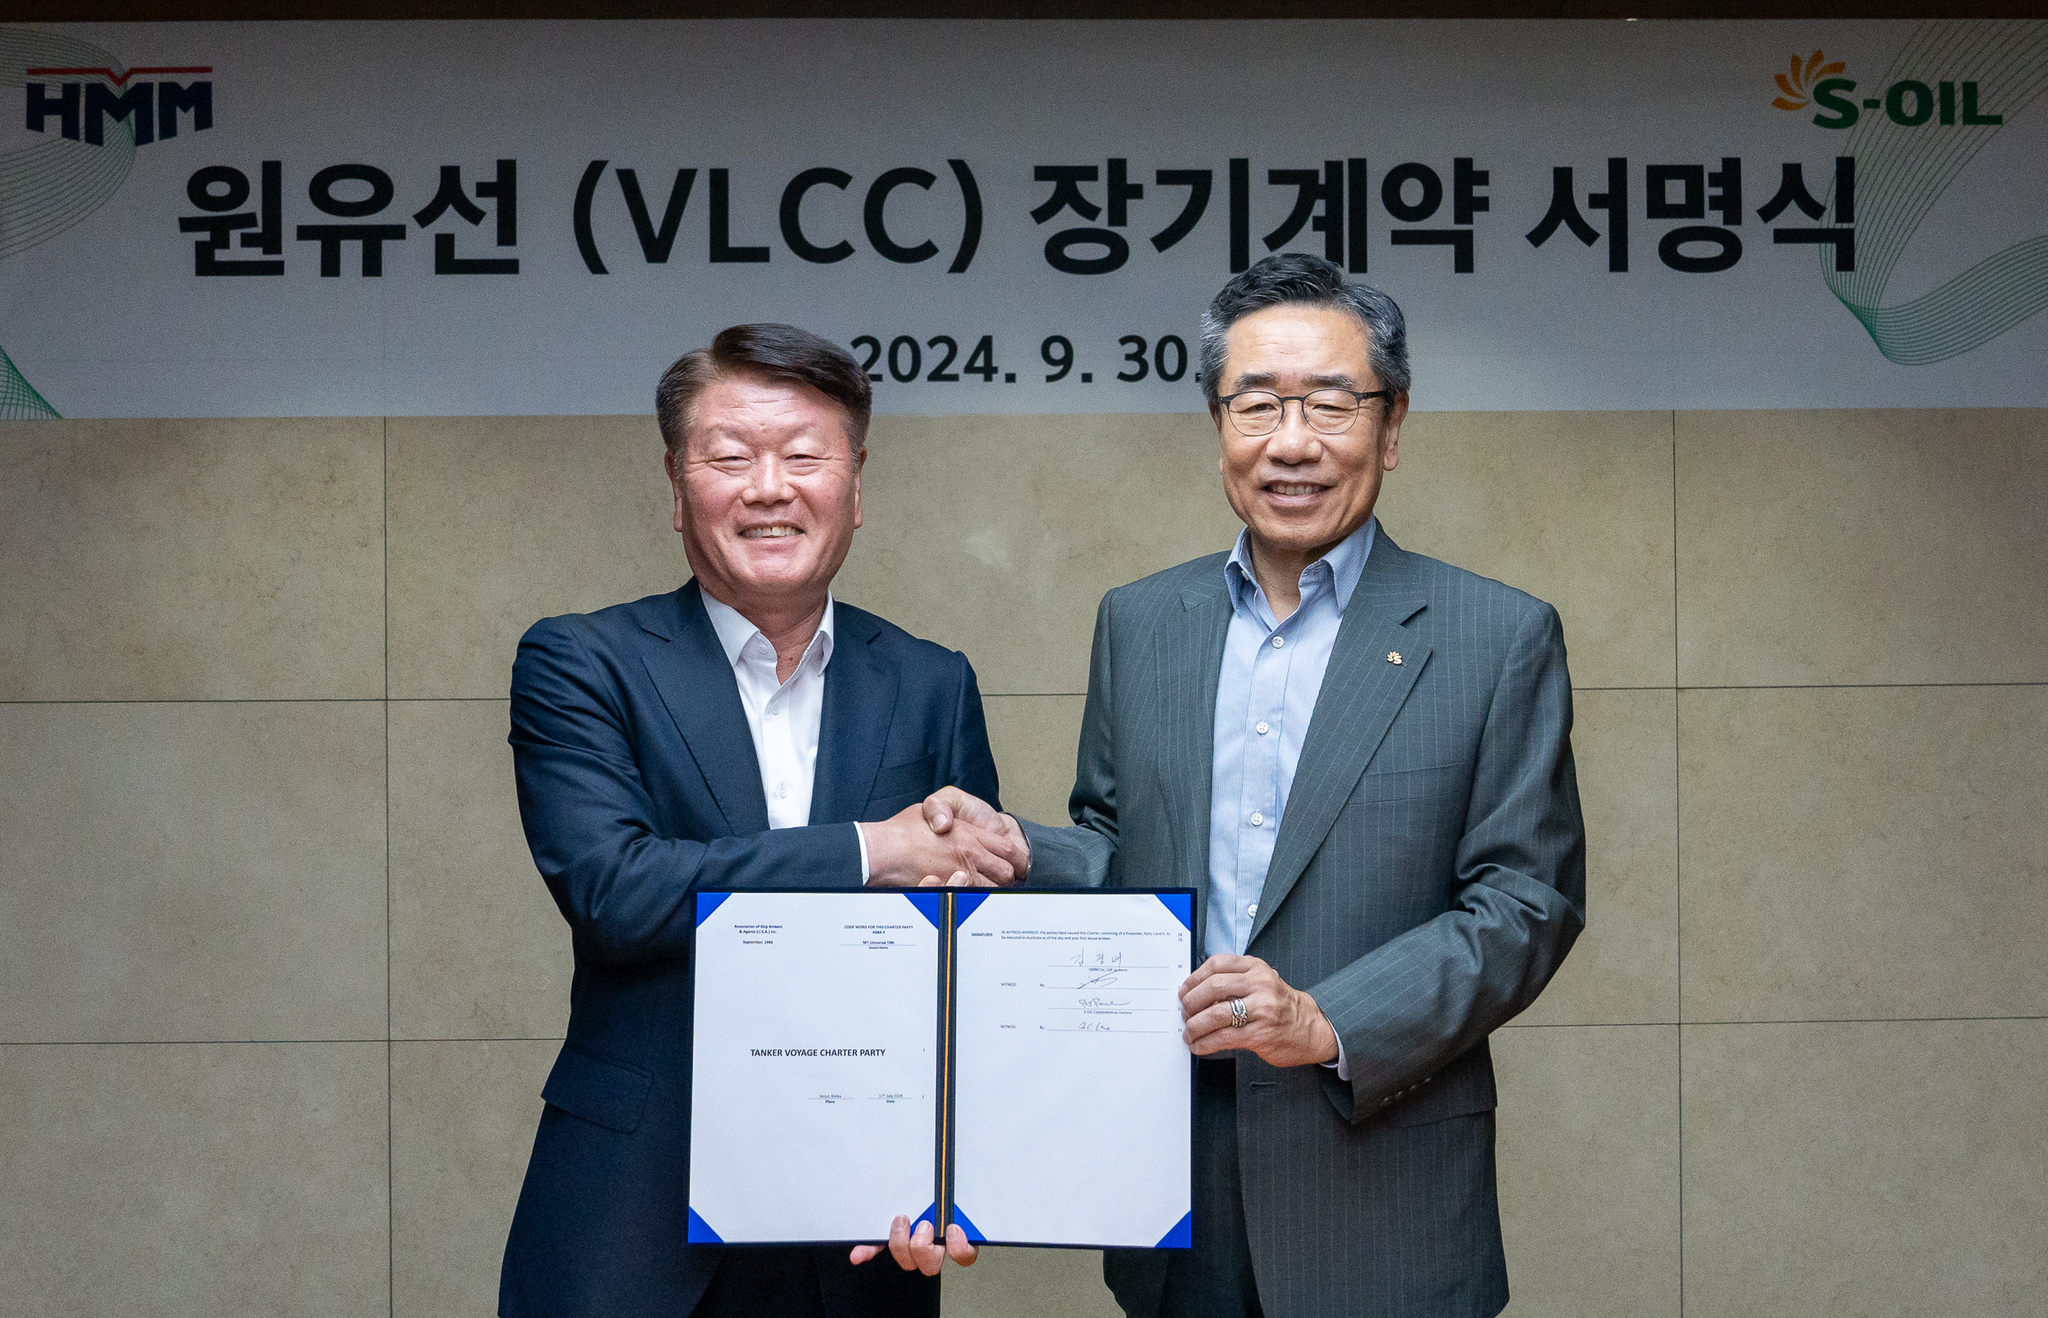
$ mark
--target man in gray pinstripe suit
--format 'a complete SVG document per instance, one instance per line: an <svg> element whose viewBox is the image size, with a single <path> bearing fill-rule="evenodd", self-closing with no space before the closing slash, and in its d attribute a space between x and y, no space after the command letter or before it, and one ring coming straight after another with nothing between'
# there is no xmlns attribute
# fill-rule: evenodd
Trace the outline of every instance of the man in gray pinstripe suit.
<svg viewBox="0 0 2048 1318"><path fill-rule="evenodd" d="M1490 1318L1508 1301L1493 1164L1495 1089L1486 1036L1533 1002L1585 923L1583 831L1570 746L1571 695L1559 618L1552 607L1507 586L1398 548L1372 515L1382 478L1396 466L1409 382L1404 321L1393 301L1316 257L1271 256L1229 282L1205 316L1201 381L1219 429L1224 493L1246 526L1235 547L1111 591L1100 604L1068 828L1026 825L1033 883L1196 887L1206 959L1181 989L1187 1041L1198 1060L1194 1250L1110 1252L1105 1278L1131 1318L1354 1318ZM948 788L927 803L928 818L993 822L984 804Z"/></svg>

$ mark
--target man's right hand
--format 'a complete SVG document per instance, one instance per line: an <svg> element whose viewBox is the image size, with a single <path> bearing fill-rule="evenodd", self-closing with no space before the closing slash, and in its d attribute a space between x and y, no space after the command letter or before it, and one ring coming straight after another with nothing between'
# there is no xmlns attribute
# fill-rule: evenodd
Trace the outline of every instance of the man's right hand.
<svg viewBox="0 0 2048 1318"><path fill-rule="evenodd" d="M1013 821L997 816L1009 824L1009 831L995 824L977 824L967 817L949 818L943 833L935 831L927 819L928 803L918 803L885 821L860 825L867 843L870 887L912 887L924 885L928 876L943 882L944 875L969 884L978 878L999 887L1020 881L1029 869L1029 851Z"/></svg>

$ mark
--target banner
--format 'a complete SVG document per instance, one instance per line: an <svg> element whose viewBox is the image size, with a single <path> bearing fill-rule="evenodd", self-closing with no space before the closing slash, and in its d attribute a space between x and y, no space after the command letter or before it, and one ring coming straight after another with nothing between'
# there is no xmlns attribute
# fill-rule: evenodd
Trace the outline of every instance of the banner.
<svg viewBox="0 0 2048 1318"><path fill-rule="evenodd" d="M1275 249L1318 252L1395 296L1409 316L1417 409L2048 406L2048 128L2048 22L1226 22L678 21L83 25L1 28L0 415L15 417L647 413L660 369L738 320L790 320L847 344L867 366L884 414L1145 412L1199 409L1199 313L1231 273Z"/></svg>

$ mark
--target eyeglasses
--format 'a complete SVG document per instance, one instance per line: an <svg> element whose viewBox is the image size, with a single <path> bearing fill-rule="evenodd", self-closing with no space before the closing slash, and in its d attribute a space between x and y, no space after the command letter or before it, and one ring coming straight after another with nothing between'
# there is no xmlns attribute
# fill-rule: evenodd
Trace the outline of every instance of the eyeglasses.
<svg viewBox="0 0 2048 1318"><path fill-rule="evenodd" d="M1299 402L1306 423L1318 434L1338 434L1349 430L1366 399L1393 397L1393 390L1362 391L1326 387L1300 396L1284 396L1268 390L1251 390L1221 397L1217 400L1229 416L1234 429L1248 437L1259 437L1272 433L1283 423L1286 402Z"/></svg>

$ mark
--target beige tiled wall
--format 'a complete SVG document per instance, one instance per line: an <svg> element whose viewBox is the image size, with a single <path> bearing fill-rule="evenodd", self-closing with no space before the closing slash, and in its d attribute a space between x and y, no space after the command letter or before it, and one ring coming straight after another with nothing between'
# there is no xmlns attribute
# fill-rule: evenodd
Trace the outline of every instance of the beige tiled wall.
<svg viewBox="0 0 2048 1318"><path fill-rule="evenodd" d="M489 1315L502 1240L568 1003L569 940L525 853L511 796L504 705L513 642L532 619L672 588L684 575L650 421L615 418L0 423L0 1108L0 1314ZM1415 415L1380 510L1395 540L1522 586L1559 605L1570 645L1589 845L1590 928L1550 991L1498 1039L1500 1187L1516 1315L2038 1314L2047 1308L2048 973L2036 947L2048 898L2048 413L1892 412ZM1009 807L1046 819L1065 809L1094 605L1103 588L1226 544L1234 531L1202 417L882 418L872 434L864 527L837 592L975 660ZM1114 1315L1091 1253L1001 1250L947 1285L950 1315Z"/></svg>

